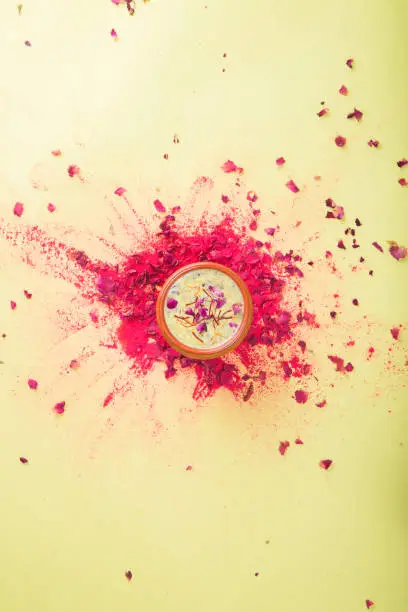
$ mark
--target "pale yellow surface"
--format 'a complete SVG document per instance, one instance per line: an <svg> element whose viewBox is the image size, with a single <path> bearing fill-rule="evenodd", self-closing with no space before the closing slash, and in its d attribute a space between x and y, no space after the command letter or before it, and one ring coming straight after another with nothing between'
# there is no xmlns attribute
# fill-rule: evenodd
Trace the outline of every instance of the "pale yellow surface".
<svg viewBox="0 0 408 612"><path fill-rule="evenodd" d="M65 335L63 311L90 310L64 280L40 275L0 240L0 330L8 334L0 343L0 604L1 612L298 612L360 612L366 598L373 599L379 612L407 612L407 421L405 357L408 331L402 332L397 372L384 370L391 325L407 322L407 267L370 248L371 241L396 240L408 246L408 192L396 183L401 175L394 161L408 155L406 1L346 1L251 2L176 0L138 3L134 17L108 0L26 0L20 18L14 2L1 2L0 169L0 216L13 225L36 223L76 246L109 259L109 252L93 237L100 235L125 248L132 240L121 232L109 204L114 188L124 185L137 212L150 218L154 197L173 204L191 201L191 185L200 174L215 179L214 201L204 191L195 206L212 206L234 181L218 169L227 158L244 167L247 187L257 191L265 225L281 224L283 245L304 247L310 260L332 248L344 279L318 271L307 275L304 286L316 311L323 305L326 326L310 341L327 408L319 411L311 402L300 408L291 397L294 388L277 386L268 399L257 405L238 405L224 392L198 408L191 400L191 384L180 377L167 384L159 370L104 410L101 403L114 382L127 374L128 362L117 352L99 349L99 331L91 326L73 335ZM364 222L359 237L376 277L350 272L355 252L337 253L338 226L323 221L326 196L345 206L350 222L358 215ZM350 334L358 341L347 354L357 369L351 377L336 377L326 357L330 341L341 348ZM344 315L336 327L326 320L330 295L338 290L344 298ZM96 352L75 372L67 373L67 363L85 347ZM87 181L70 180L64 170L71 163L79 164ZM361 124L343 119L355 104L366 113ZM331 140L339 132L350 138L347 150L336 149ZM59 420L50 412L55 401L67 401L67 411ZM26 205L22 219L13 218L12 207L17 199ZM303 189L295 198L284 185L292 177ZM328 456L334 460L333 470L323 473L317 463ZM29 391L25 382L30 375L40 381L38 392ZM331 110L331 117L315 117L324 99ZM277 452L279 440L293 443L284 457ZM383 142L383 149L369 149L365 143L372 137ZM370 342L378 351L370 364L364 360ZM361 304L358 316L349 303L357 291ZM344 82L351 89L348 99L335 93ZM278 172L274 160L282 154L289 162ZM20 298L24 287L34 292L31 303ZM12 313L8 302L17 295L20 307ZM52 217L45 208L50 200L58 207ZM352 72L344 65L353 56L357 67ZM62 149L63 158L52 158L51 149ZM301 448L292 445L298 434L305 442ZM319 240L306 241L317 231L324 234ZM129 568L134 576L129 584L123 574ZM30 458L26 466L18 462L20 454ZM363 312L370 323L355 323ZM110 38L111 27L117 30L119 41Z"/></svg>

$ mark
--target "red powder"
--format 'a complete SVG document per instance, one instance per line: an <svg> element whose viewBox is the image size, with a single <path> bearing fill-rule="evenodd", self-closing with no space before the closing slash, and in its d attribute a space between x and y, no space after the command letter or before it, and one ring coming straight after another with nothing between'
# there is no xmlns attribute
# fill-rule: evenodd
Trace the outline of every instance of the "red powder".
<svg viewBox="0 0 408 612"><path fill-rule="evenodd" d="M295 398L298 403L303 404L307 402L308 398L308 394L306 391L302 390L296 390L295 393Z"/></svg>
<svg viewBox="0 0 408 612"><path fill-rule="evenodd" d="M321 460L319 463L319 465L322 469L327 470L330 468L333 463L333 461L329 459L324 459L326 460Z"/></svg>
<svg viewBox="0 0 408 612"><path fill-rule="evenodd" d="M34 379L29 378L27 382L29 387L29 388L34 390L38 388L38 382Z"/></svg>
<svg viewBox="0 0 408 612"><path fill-rule="evenodd" d="M65 412L65 405L66 405L65 401L61 401L63 402L57 402L59 403L55 404L53 409L56 414L61 415Z"/></svg>
<svg viewBox="0 0 408 612"><path fill-rule="evenodd" d="M290 442L288 441L282 441L281 443L280 441L279 449L278 447L279 452L282 456L285 455L286 452L290 445Z"/></svg>
<svg viewBox="0 0 408 612"><path fill-rule="evenodd" d="M340 135L338 135L335 139L335 144L340 148L345 146L346 144L346 138Z"/></svg>
<svg viewBox="0 0 408 612"><path fill-rule="evenodd" d="M14 215L21 217L24 211L24 205L20 202L16 202L13 209Z"/></svg>

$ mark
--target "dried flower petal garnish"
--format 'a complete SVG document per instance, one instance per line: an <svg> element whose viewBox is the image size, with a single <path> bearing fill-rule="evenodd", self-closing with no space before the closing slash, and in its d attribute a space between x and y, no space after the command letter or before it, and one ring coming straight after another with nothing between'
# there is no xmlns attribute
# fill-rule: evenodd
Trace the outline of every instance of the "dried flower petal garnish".
<svg viewBox="0 0 408 612"><path fill-rule="evenodd" d="M62 153L60 149L55 149L57 150L53 150L52 149L51 154L56 157L59 157L63 154Z"/></svg>
<svg viewBox="0 0 408 612"><path fill-rule="evenodd" d="M328 355L328 359L333 363L336 365L336 371L342 372L342 373L346 372L350 372L354 370L354 369L353 365L349 362L345 365L344 364L344 359L341 358L337 356L332 355Z"/></svg>
<svg viewBox="0 0 408 612"><path fill-rule="evenodd" d="M346 138L340 135L337 135L335 139L335 144L339 147L341 148L345 146L346 144Z"/></svg>
<svg viewBox="0 0 408 612"><path fill-rule="evenodd" d="M397 244L394 244L389 247L389 253L397 260L405 259L407 256L407 248L402 246L398 246Z"/></svg>
<svg viewBox="0 0 408 612"><path fill-rule="evenodd" d="M304 443L298 436L295 440L295 444L298 445L303 445Z"/></svg>
<svg viewBox="0 0 408 612"><path fill-rule="evenodd" d="M299 189L293 180L289 180L286 184L286 187L291 191L294 193L300 192L299 191Z"/></svg>
<svg viewBox="0 0 408 612"><path fill-rule="evenodd" d="M25 457L21 456L20 458L19 456L19 460L22 464L26 464L28 463L28 459Z"/></svg>
<svg viewBox="0 0 408 612"><path fill-rule="evenodd" d="M346 247L343 240L339 240L337 244L337 246L340 250L341 249L345 250L346 248Z"/></svg>
<svg viewBox="0 0 408 612"><path fill-rule="evenodd" d="M276 159L276 165L279 167L283 166L286 162L285 158L284 157L280 157Z"/></svg>
<svg viewBox="0 0 408 612"><path fill-rule="evenodd" d="M116 41L120 40L118 38L118 37L117 33L115 29L111 29L111 30L110 34L112 38Z"/></svg>
<svg viewBox="0 0 408 612"><path fill-rule="evenodd" d="M380 144L378 140L370 139L367 144L371 147L378 148Z"/></svg>
<svg viewBox="0 0 408 612"><path fill-rule="evenodd" d="M373 241L375 242L372 242L372 246L373 246L382 253L384 252L383 249L383 248L377 241Z"/></svg>
<svg viewBox="0 0 408 612"><path fill-rule="evenodd" d="M354 107L354 111L346 115L348 119L352 119L354 118L358 121L362 120L363 114L361 111Z"/></svg>
<svg viewBox="0 0 408 612"><path fill-rule="evenodd" d="M258 200L258 197L256 193L252 190L250 191L248 191L247 196L246 198L249 202L254 203Z"/></svg>
<svg viewBox="0 0 408 612"><path fill-rule="evenodd" d="M372 608L375 604L376 603L372 600L368 599L365 600L366 608L368 609Z"/></svg>
<svg viewBox="0 0 408 612"><path fill-rule="evenodd" d="M114 192L114 194L120 196L125 195L123 194L127 192L126 188L122 187L118 187Z"/></svg>
<svg viewBox="0 0 408 612"><path fill-rule="evenodd" d="M241 174L244 172L243 168L236 165L233 161L229 160L227 160L221 167L222 170L226 173L236 173Z"/></svg>
<svg viewBox="0 0 408 612"><path fill-rule="evenodd" d="M133 575L131 571L129 570L128 569L125 573L125 575L126 579L130 582L132 579Z"/></svg>
<svg viewBox="0 0 408 612"><path fill-rule="evenodd" d="M296 390L295 393L295 398L298 403L303 404L307 402L308 398L308 394L306 391L302 390Z"/></svg>
<svg viewBox="0 0 408 612"><path fill-rule="evenodd" d="M67 170L68 174L71 178L80 175L80 170L79 166L73 164L69 166Z"/></svg>
<svg viewBox="0 0 408 612"><path fill-rule="evenodd" d="M317 116L320 117L321 117L327 114L329 109L325 108L322 108L318 113L317 111Z"/></svg>
<svg viewBox="0 0 408 612"><path fill-rule="evenodd" d="M325 400L320 401L322 402L316 403L316 405L318 408L322 408L326 406L327 405L327 401Z"/></svg>
<svg viewBox="0 0 408 612"><path fill-rule="evenodd" d="M408 164L408 160L405 158L402 159L396 162L398 167L401 168Z"/></svg>
<svg viewBox="0 0 408 612"><path fill-rule="evenodd" d="M319 463L319 465L322 469L327 470L330 468L333 463L333 461L329 459L324 459L326 460L321 460Z"/></svg>
<svg viewBox="0 0 408 612"><path fill-rule="evenodd" d="M348 90L346 86L344 85L342 85L339 90L339 93L342 95L346 96L348 94Z"/></svg>
<svg viewBox="0 0 408 612"><path fill-rule="evenodd" d="M32 297L32 293L31 293L26 290L23 291L23 292L26 298L27 299L31 299Z"/></svg>
<svg viewBox="0 0 408 612"><path fill-rule="evenodd" d="M392 327L390 331L393 338L393 339L397 340L399 339L400 331L401 331L399 327Z"/></svg>
<svg viewBox="0 0 408 612"><path fill-rule="evenodd" d="M279 452L282 456L285 455L286 452L290 445L290 442L288 441L281 441L278 448Z"/></svg>
<svg viewBox="0 0 408 612"><path fill-rule="evenodd" d="M56 414L61 415L65 412L65 407L66 403L67 402L63 401L55 404L53 409Z"/></svg>
<svg viewBox="0 0 408 612"><path fill-rule="evenodd" d="M166 208L165 207L160 200L156 199L153 203L157 211L161 213L165 213L166 212Z"/></svg>
<svg viewBox="0 0 408 612"><path fill-rule="evenodd" d="M353 68L354 60L355 59L351 58L346 61L346 65L351 69Z"/></svg>
<svg viewBox="0 0 408 612"><path fill-rule="evenodd" d="M326 206L332 210L326 212L326 218L331 218L340 220L344 218L345 210L344 212L344 207L336 205L334 201L330 198L326 199Z"/></svg>
<svg viewBox="0 0 408 612"><path fill-rule="evenodd" d="M30 389L35 390L38 388L38 382L34 379L29 378L27 382Z"/></svg>
<svg viewBox="0 0 408 612"><path fill-rule="evenodd" d="M21 217L24 211L24 205L20 202L16 202L13 209L14 215Z"/></svg>
<svg viewBox="0 0 408 612"><path fill-rule="evenodd" d="M56 206L52 203L48 203L47 208L48 211L52 213L56 210Z"/></svg>
<svg viewBox="0 0 408 612"><path fill-rule="evenodd" d="M407 180L404 178L400 178L398 181L398 183L402 186L407 186L408 184Z"/></svg>
<svg viewBox="0 0 408 612"><path fill-rule="evenodd" d="M178 304L178 302L177 300L173 298L169 298L167 301L167 308L172 310L176 308Z"/></svg>

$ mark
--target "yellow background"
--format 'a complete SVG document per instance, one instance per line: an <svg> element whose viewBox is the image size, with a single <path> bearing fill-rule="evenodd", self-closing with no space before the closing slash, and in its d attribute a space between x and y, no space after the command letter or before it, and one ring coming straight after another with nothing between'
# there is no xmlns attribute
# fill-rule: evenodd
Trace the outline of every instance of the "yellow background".
<svg viewBox="0 0 408 612"><path fill-rule="evenodd" d="M82 320L90 309L62 279L40 275L0 240L1 333L0 366L0 609L5 612L139 611L250 612L359 612L370 597L383 612L407 611L407 523L406 368L407 332L403 332L392 370L384 368L392 324L406 323L406 266L371 248L371 241L395 240L408 246L408 192L399 186L395 161L408 154L407 90L406 85L408 3L400 1L271 1L249 2L180 0L139 3L134 16L107 0L27 0L19 17L14 2L1 2L0 169L0 216L10 225L37 224L70 243L109 260L110 252L94 237L100 235L126 249L132 243L112 215L111 193L123 184L137 213L150 218L153 198L176 204L191 200L191 185L199 175L209 175L216 183L214 199L204 192L194 204L209 209L234 182L218 169L227 158L244 167L246 185L259 193L264 225L281 224L283 245L305 249L308 259L323 255L326 248L334 250L343 279L329 274L323 264L303 284L316 311L322 305L325 325L310 343L328 408L318 411L312 402L301 408L281 386L260 404L239 406L223 392L201 407L191 401L191 385L181 378L165 384L161 370L136 384L107 409L100 406L115 382L127 376L127 363L119 353L98 349L101 331L90 326L72 336L64 327L64 311ZM340 234L337 222L324 222L324 199L330 196L344 206L350 222L358 215L364 222L358 237L376 275L350 273L356 253L338 253L335 245ZM341 347L350 334L357 343L347 354L357 369L348 378L336 375L327 363L328 342ZM331 292L338 290L344 298L344 314L337 327L327 320ZM77 372L68 373L67 365L84 347L92 353ZM69 163L79 164L87 181L70 180L65 171ZM365 113L361 125L343 118L355 105ZM66 399L67 411L59 420L50 412L53 404ZM339 132L349 138L347 150L336 149L331 139ZM291 177L303 188L296 199L283 185ZM25 202L25 215L19 220L11 213L15 201ZM331 457L335 466L327 473L319 469L318 461ZM315 117L323 99L332 113L327 117ZM284 458L277 451L280 439L292 442ZM36 394L26 388L29 376L40 380ZM368 138L378 138L384 146L378 150L367 148ZM273 161L281 154L289 161L280 172ZM365 359L370 342L378 351L370 364ZM20 298L23 287L33 291L31 303ZM357 294L361 304L358 316L349 303ZM336 93L343 82L351 91L346 99ZM346 58L355 57L355 71L344 66ZM45 207L50 200L58 207L52 217ZM292 445L297 434L306 442L301 448ZM62 149L62 159L51 157L51 149ZM18 300L18 309L11 313L8 300ZM123 574L129 568L134 576L129 584ZM29 457L29 465L19 464L20 454ZM119 41L110 38L111 27L117 30ZM307 242L317 230L321 238Z"/></svg>

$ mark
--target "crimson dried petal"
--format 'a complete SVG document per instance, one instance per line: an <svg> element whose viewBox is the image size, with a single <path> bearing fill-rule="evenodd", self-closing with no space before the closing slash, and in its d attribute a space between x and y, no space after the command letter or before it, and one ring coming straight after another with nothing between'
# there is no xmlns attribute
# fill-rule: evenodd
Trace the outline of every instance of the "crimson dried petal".
<svg viewBox="0 0 408 612"><path fill-rule="evenodd" d="M341 358L337 356L332 355L328 355L328 359L333 362L336 366L336 371L338 371L342 372L344 369L344 360Z"/></svg>
<svg viewBox="0 0 408 612"><path fill-rule="evenodd" d="M249 229L252 231L256 231L258 226L257 223L258 222L254 219L253 218L249 224Z"/></svg>
<svg viewBox="0 0 408 612"><path fill-rule="evenodd" d="M303 445L304 443L298 436L295 441L295 444L298 445Z"/></svg>
<svg viewBox="0 0 408 612"><path fill-rule="evenodd" d="M343 240L339 240L337 244L337 247L341 249L344 249L345 251L346 248L344 243Z"/></svg>
<svg viewBox="0 0 408 612"><path fill-rule="evenodd" d="M60 402L59 402L54 405L54 409L53 409L56 414L61 415L65 412L65 408L66 402L64 401Z"/></svg>
<svg viewBox="0 0 408 612"><path fill-rule="evenodd" d="M166 208L165 207L160 200L156 199L153 203L157 211L161 213L165 213L166 212Z"/></svg>
<svg viewBox="0 0 408 612"><path fill-rule="evenodd" d="M282 456L285 455L286 452L290 445L290 442L288 441L281 441L278 448L279 452Z"/></svg>
<svg viewBox="0 0 408 612"><path fill-rule="evenodd" d="M235 173L242 174L244 170L243 169L243 168L236 165L233 161L229 160L227 160L221 167L222 170L226 173Z"/></svg>
<svg viewBox="0 0 408 612"><path fill-rule="evenodd" d="M20 458L19 456L19 460L22 464L26 464L28 463L28 459L25 457L21 456Z"/></svg>
<svg viewBox="0 0 408 612"><path fill-rule="evenodd" d="M397 260L405 259L407 255L407 248L402 246L398 246L397 244L392 244L389 249L389 253Z"/></svg>
<svg viewBox="0 0 408 612"><path fill-rule="evenodd" d="M324 399L325 400L320 401L322 402L316 403L316 405L318 408L322 408L326 406L327 405L327 401Z"/></svg>
<svg viewBox="0 0 408 612"><path fill-rule="evenodd" d="M269 227L271 228L265 228L265 233L270 236L273 236L275 234L276 230L276 228Z"/></svg>
<svg viewBox="0 0 408 612"><path fill-rule="evenodd" d="M80 170L79 166L73 164L69 166L67 170L69 176L72 177L77 176L80 174Z"/></svg>
<svg viewBox="0 0 408 612"><path fill-rule="evenodd" d="M126 194L127 189L123 187L118 187L114 192L114 194L120 196L124 195L125 192Z"/></svg>
<svg viewBox="0 0 408 612"><path fill-rule="evenodd" d="M396 327L392 327L390 331L392 336L395 340L398 340L399 338L400 332L400 328Z"/></svg>
<svg viewBox="0 0 408 612"><path fill-rule="evenodd" d="M110 36L116 40L118 39L118 37L117 33L115 29L111 29L110 35L112 35Z"/></svg>
<svg viewBox="0 0 408 612"><path fill-rule="evenodd" d="M376 241L374 241L373 243L372 241L372 246L373 246L382 253L383 253L383 249L381 245Z"/></svg>
<svg viewBox="0 0 408 612"><path fill-rule="evenodd" d="M284 157L280 157L276 159L276 164L278 167L283 166L286 162L285 158Z"/></svg>
<svg viewBox="0 0 408 612"><path fill-rule="evenodd" d="M337 135L335 139L335 144L339 147L341 148L345 146L347 141L346 142L346 138L340 135Z"/></svg>
<svg viewBox="0 0 408 612"><path fill-rule="evenodd" d="M404 178L400 178L398 181L398 183L402 186L407 186L408 184L407 180Z"/></svg>
<svg viewBox="0 0 408 612"><path fill-rule="evenodd" d="M329 459L324 459L319 462L319 465L322 469L327 470L330 468L333 463L333 461Z"/></svg>
<svg viewBox="0 0 408 612"><path fill-rule="evenodd" d="M345 367L345 371L350 372L354 370L354 366L349 362L348 362Z"/></svg>
<svg viewBox="0 0 408 612"><path fill-rule="evenodd" d="M372 608L375 604L375 602L373 600L367 599L366 598L365 602L367 609L368 609Z"/></svg>
<svg viewBox="0 0 408 612"><path fill-rule="evenodd" d="M38 384L37 380L29 378L27 382L29 387L29 388L34 390L38 388Z"/></svg>
<svg viewBox="0 0 408 612"><path fill-rule="evenodd" d="M321 117L327 114L328 113L328 109L326 108L322 108L318 113L317 111L317 116L320 117Z"/></svg>
<svg viewBox="0 0 408 612"><path fill-rule="evenodd" d="M286 184L286 187L291 191L294 193L300 192L299 191L299 189L293 180L289 180Z"/></svg>
<svg viewBox="0 0 408 612"><path fill-rule="evenodd" d="M346 64L351 70L353 67L354 60L353 58L349 58L346 62Z"/></svg>
<svg viewBox="0 0 408 612"><path fill-rule="evenodd" d="M379 141L374 139L370 139L368 142L368 146L376 148L378 148L380 143L379 142Z"/></svg>
<svg viewBox="0 0 408 612"><path fill-rule="evenodd" d="M193 468L192 465L187 465L185 469L187 470L185 471L192 471Z"/></svg>
<svg viewBox="0 0 408 612"><path fill-rule="evenodd" d="M408 164L408 160L404 158L398 161L397 160L397 165L400 169L401 168Z"/></svg>
<svg viewBox="0 0 408 612"><path fill-rule="evenodd" d="M178 301L174 298L169 298L167 301L167 308L172 310L176 308L178 304Z"/></svg>
<svg viewBox="0 0 408 612"><path fill-rule="evenodd" d="M12 310L15 310L17 306L17 303L15 301L11 300L10 302L10 306Z"/></svg>
<svg viewBox="0 0 408 612"><path fill-rule="evenodd" d="M303 404L307 402L308 398L308 394L306 391L302 390L296 390L295 393L295 398L297 402L298 403Z"/></svg>
<svg viewBox="0 0 408 612"><path fill-rule="evenodd" d="M257 194L254 191L250 190L252 191L248 191L246 198L249 202L255 203L258 199L258 198Z"/></svg>
<svg viewBox="0 0 408 612"><path fill-rule="evenodd" d="M348 94L348 90L346 86L344 85L342 85L339 90L339 93L344 96Z"/></svg>
<svg viewBox="0 0 408 612"><path fill-rule="evenodd" d="M28 40L26 40L24 44L26 45L24 46L30 47L32 46L30 41Z"/></svg>
<svg viewBox="0 0 408 612"><path fill-rule="evenodd" d="M31 299L32 297L32 293L31 293L26 290L23 291L23 292L26 298L27 299Z"/></svg>
<svg viewBox="0 0 408 612"><path fill-rule="evenodd" d="M133 575L131 571L129 570L128 569L125 573L125 575L126 579L130 582L132 579ZM115 0L111 0L113 1Z"/></svg>
<svg viewBox="0 0 408 612"><path fill-rule="evenodd" d="M363 114L361 111L354 107L354 111L346 115L348 119L352 119L354 118L358 121L362 120Z"/></svg>
<svg viewBox="0 0 408 612"><path fill-rule="evenodd" d="M107 396L105 398L103 402L103 407L107 407L112 401L114 397L114 393L113 392L109 392Z"/></svg>
<svg viewBox="0 0 408 612"><path fill-rule="evenodd" d="M222 202L224 203L228 203L230 200L230 198L226 195L222 194L221 197Z"/></svg>
<svg viewBox="0 0 408 612"><path fill-rule="evenodd" d="M48 203L47 208L48 211L52 213L53 212L56 210L56 206L52 203Z"/></svg>
<svg viewBox="0 0 408 612"><path fill-rule="evenodd" d="M24 207L23 203L20 202L16 202L13 209L13 212L15 216L21 217L24 211Z"/></svg>
<svg viewBox="0 0 408 612"><path fill-rule="evenodd" d="M51 153L53 156L58 157L62 155L62 154L61 150L57 149L58 150L52 150Z"/></svg>
<svg viewBox="0 0 408 612"><path fill-rule="evenodd" d="M253 382L250 382L247 388L243 397L243 401L246 402L251 398L254 392L254 387Z"/></svg>

